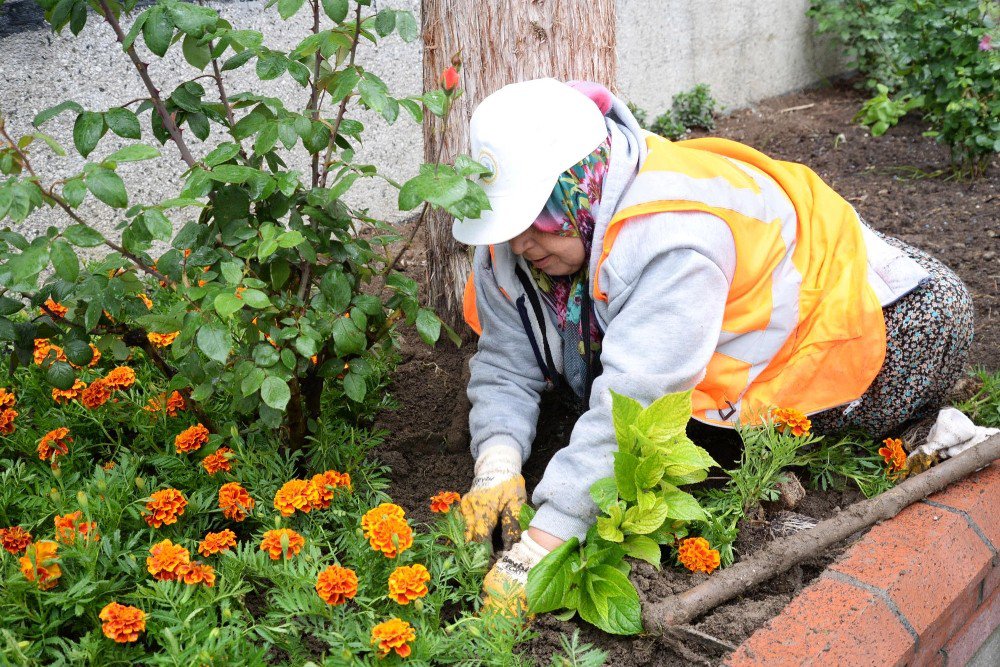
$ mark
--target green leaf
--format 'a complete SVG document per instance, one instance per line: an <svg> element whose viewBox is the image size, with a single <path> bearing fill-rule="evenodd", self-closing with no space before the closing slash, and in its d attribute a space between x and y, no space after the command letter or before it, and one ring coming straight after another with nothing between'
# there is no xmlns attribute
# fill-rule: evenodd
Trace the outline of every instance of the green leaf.
<svg viewBox="0 0 1000 667"><path fill-rule="evenodd" d="M354 322L351 318L343 317L338 317L334 323L332 329L332 333L335 343L335 351L338 356L343 357L360 354L367 348L367 340L363 332L359 330Z"/></svg>
<svg viewBox="0 0 1000 667"><path fill-rule="evenodd" d="M227 329L217 323L210 323L199 328L196 338L199 349L211 359L224 364L227 360L233 344L231 335Z"/></svg>
<svg viewBox="0 0 1000 667"><path fill-rule="evenodd" d="M246 166L231 164L219 164L212 169L209 176L214 180L229 183L243 183L261 173L257 170Z"/></svg>
<svg viewBox="0 0 1000 667"><path fill-rule="evenodd" d="M634 452L636 448L634 435L629 427L634 424L638 416L642 411L642 405L636 400L611 390L612 400L612 418L620 451Z"/></svg>
<svg viewBox="0 0 1000 667"><path fill-rule="evenodd" d="M67 390L73 387L75 379L75 374L72 368L68 363L57 361L51 364L46 372L46 379L50 385L62 390Z"/></svg>
<svg viewBox="0 0 1000 667"><path fill-rule="evenodd" d="M95 247L104 243L104 238L101 233L87 226L80 224L75 224L68 227L62 232L62 236L72 244L81 247Z"/></svg>
<svg viewBox="0 0 1000 667"><path fill-rule="evenodd" d="M241 380L240 387L240 391L244 397L249 396L260 389L266 377L265 372L260 368L254 368Z"/></svg>
<svg viewBox="0 0 1000 667"><path fill-rule="evenodd" d="M84 111L81 105L72 100L68 100L56 105L48 108L38 113L33 120L33 124L37 129L46 122L66 111L75 111L78 115Z"/></svg>
<svg viewBox="0 0 1000 667"><path fill-rule="evenodd" d="M411 210L426 201L437 206L444 207L454 204L462 199L467 189L467 182L465 178L457 175L451 168L440 167L438 173L431 169L424 172L404 183L398 197L398 205L401 210Z"/></svg>
<svg viewBox="0 0 1000 667"><path fill-rule="evenodd" d="M648 562L659 570L661 563L661 553L660 546L652 539L644 535L630 535L622 545L627 555Z"/></svg>
<svg viewBox="0 0 1000 667"><path fill-rule="evenodd" d="M269 344L261 343L254 348L253 355L254 362L261 367L269 367L275 365L279 359L279 353L274 347Z"/></svg>
<svg viewBox="0 0 1000 667"><path fill-rule="evenodd" d="M50 258L56 273L60 278L69 282L75 282L79 275L79 261L75 252L69 244L64 240L60 239L55 239L50 246Z"/></svg>
<svg viewBox="0 0 1000 667"><path fill-rule="evenodd" d="M381 37L385 37L390 34L394 30L396 23L396 10L386 8L380 11L376 14L374 24L375 30Z"/></svg>
<svg viewBox="0 0 1000 667"><path fill-rule="evenodd" d="M105 122L110 130L122 138L137 139L141 139L141 128L137 115L128 109L121 107L115 107L104 113L104 118Z"/></svg>
<svg viewBox="0 0 1000 667"><path fill-rule="evenodd" d="M81 156L86 157L92 152L107 130L103 114L95 112L83 111L78 115L74 125L73 133L74 145Z"/></svg>
<svg viewBox="0 0 1000 667"><path fill-rule="evenodd" d="M440 117L444 116L448 102L448 97L443 90L437 89L423 93L422 98L425 106L435 115Z"/></svg>
<svg viewBox="0 0 1000 667"><path fill-rule="evenodd" d="M80 366L85 366L90 363L93 358L93 351L89 344L83 341L77 340L72 340L65 344L63 348L66 358L73 364Z"/></svg>
<svg viewBox="0 0 1000 667"><path fill-rule="evenodd" d="M227 162L239 154L240 147L236 143L230 142L225 142L217 147L204 157L203 161L206 166L211 167Z"/></svg>
<svg viewBox="0 0 1000 667"><path fill-rule="evenodd" d="M253 149L255 154L262 155L273 149L278 139L278 124L275 122L270 122L264 126L258 134L254 142Z"/></svg>
<svg viewBox="0 0 1000 667"><path fill-rule="evenodd" d="M385 83L366 72L358 84L358 91L363 102L371 108L381 114L390 123L394 122L398 114L398 103L393 99L389 97Z"/></svg>
<svg viewBox="0 0 1000 667"><path fill-rule="evenodd" d="M148 17L142 27L142 32L147 48L157 56L163 57L171 44L175 28L174 23L163 6L154 6L149 11Z"/></svg>
<svg viewBox="0 0 1000 667"><path fill-rule="evenodd" d="M636 426L644 435L657 444L668 442L676 437L684 435L686 426L692 413L691 399L692 391L668 394L656 400L640 413L635 420Z"/></svg>
<svg viewBox="0 0 1000 667"><path fill-rule="evenodd" d="M624 500L633 501L636 499L637 491L635 480L635 472L639 462L637 457L625 451L617 451L614 455L614 475L619 494Z"/></svg>
<svg viewBox="0 0 1000 667"><path fill-rule="evenodd" d="M396 13L396 28L402 40L407 43L413 42L419 35L419 30L417 22L413 14L408 11L403 10Z"/></svg>
<svg viewBox="0 0 1000 667"><path fill-rule="evenodd" d="M635 483L639 490L647 490L652 488L658 484L662 478L665 470L665 464L662 455L657 452L648 456L641 458L639 463L635 470Z"/></svg>
<svg viewBox="0 0 1000 667"><path fill-rule="evenodd" d="M424 115L420 105L412 100L408 99L398 99L397 102L411 114L415 122L422 123Z"/></svg>
<svg viewBox="0 0 1000 667"><path fill-rule="evenodd" d="M246 289L241 295L244 302L250 307L257 309L261 309L266 308L272 305L268 295L261 291L256 289Z"/></svg>
<svg viewBox="0 0 1000 667"><path fill-rule="evenodd" d="M626 510L621 526L622 531L634 534L648 534L659 528L667 517L668 509L667 503L651 493L639 494L639 504ZM648 502L644 502L644 498L649 498Z"/></svg>
<svg viewBox="0 0 1000 667"><path fill-rule="evenodd" d="M265 404L277 410L284 410L290 398L290 391L287 383L278 377L270 376L265 379L261 387L261 397Z"/></svg>
<svg viewBox="0 0 1000 667"><path fill-rule="evenodd" d="M590 496L601 511L607 512L609 507L618 500L618 492L614 477L606 477L593 483L590 488Z"/></svg>
<svg viewBox="0 0 1000 667"><path fill-rule="evenodd" d="M706 450L693 444L690 440L685 437L670 445L663 453L666 465L665 470L665 476L680 476L689 474L693 472L707 469L718 465Z"/></svg>
<svg viewBox="0 0 1000 667"><path fill-rule="evenodd" d="M290 230L279 235L276 239L279 247L284 248L291 248L301 244L304 238L299 230Z"/></svg>
<svg viewBox="0 0 1000 667"><path fill-rule="evenodd" d="M185 59L190 65L200 71L204 69L211 61L211 52L207 43L199 43L200 40L190 35L185 35L182 45L182 52Z"/></svg>
<svg viewBox="0 0 1000 667"><path fill-rule="evenodd" d="M278 0L278 6L279 14L284 21L295 15L304 3L304 0Z"/></svg>
<svg viewBox="0 0 1000 667"><path fill-rule="evenodd" d="M97 199L114 208L126 208L128 204L128 198L124 183L120 177L113 171L99 166L86 175L86 184L88 189Z"/></svg>
<svg viewBox="0 0 1000 667"><path fill-rule="evenodd" d="M83 178L78 177L66 181L63 185L62 196L72 208L78 207L85 198L87 190L86 185Z"/></svg>
<svg viewBox="0 0 1000 667"><path fill-rule="evenodd" d="M349 0L322 0L322 4L324 11L330 19L337 23L342 23L346 17L349 9Z"/></svg>
<svg viewBox="0 0 1000 667"><path fill-rule="evenodd" d="M522 503L518 518L519 524L522 531L527 531L537 511L529 503Z"/></svg>
<svg viewBox="0 0 1000 667"><path fill-rule="evenodd" d="M693 521L704 521L708 519L708 515L695 498L690 494L680 490L675 489L666 491L660 494L660 498L666 503L667 507L666 517L674 520Z"/></svg>
<svg viewBox="0 0 1000 667"><path fill-rule="evenodd" d="M367 392L367 384L364 378L357 373L349 372L345 377L343 381L345 394L351 399L357 402L361 402L364 398Z"/></svg>
<svg viewBox="0 0 1000 667"><path fill-rule="evenodd" d="M271 80L277 78L286 71L288 63L287 59L284 55L270 51L265 51L258 56L256 67L256 72L259 79L264 80Z"/></svg>
<svg viewBox="0 0 1000 667"><path fill-rule="evenodd" d="M230 293L219 293L214 300L214 305L215 309L223 318L227 318L242 309L245 304L243 300Z"/></svg>
<svg viewBox="0 0 1000 667"><path fill-rule="evenodd" d="M126 35L122 43L122 49L127 51L133 45L146 21L148 18L150 12L149 8L138 15Z"/></svg>
<svg viewBox="0 0 1000 667"><path fill-rule="evenodd" d="M253 51L249 49L235 55L228 59L223 65L221 69L223 71L228 71L239 68L251 60L257 54Z"/></svg>
<svg viewBox="0 0 1000 667"><path fill-rule="evenodd" d="M426 308L420 308L416 318L416 328L419 335L424 342L429 345L433 345L440 337L441 325L441 320L433 311Z"/></svg>
<svg viewBox="0 0 1000 667"><path fill-rule="evenodd" d="M143 222L153 238L157 240L167 242L171 240L173 230L173 226L170 220L159 210L154 208L150 208L143 212Z"/></svg>
<svg viewBox="0 0 1000 667"><path fill-rule="evenodd" d="M612 504L605 510L609 516L599 516L596 521L596 526L599 536L605 540L616 543L621 543L624 539L624 534L620 527L624 518L625 510L624 503L618 502Z"/></svg>
<svg viewBox="0 0 1000 667"><path fill-rule="evenodd" d="M601 565L584 570L578 611L584 620L611 634L624 635L634 635L642 632L641 608L638 594L624 573L608 565Z"/></svg>
<svg viewBox="0 0 1000 667"><path fill-rule="evenodd" d="M547 555L535 566L528 571L526 591L530 613L544 613L565 607L565 594L579 579L578 569L580 564L579 541L577 537L572 537Z"/></svg>
<svg viewBox="0 0 1000 667"><path fill-rule="evenodd" d="M112 162L116 163L141 161L155 158L160 156L160 152L153 147L142 144L134 144L116 151L104 158L103 162Z"/></svg>
<svg viewBox="0 0 1000 667"><path fill-rule="evenodd" d="M334 268L330 268L324 274L320 282L320 291L326 299L328 305L333 312L338 313L342 313L349 307L352 296L351 282L344 273L338 269Z"/></svg>
<svg viewBox="0 0 1000 667"><path fill-rule="evenodd" d="M185 2L176 2L169 5L168 11L178 29L187 34L197 37L202 37L206 31L214 27L218 20L218 15L215 10Z"/></svg>

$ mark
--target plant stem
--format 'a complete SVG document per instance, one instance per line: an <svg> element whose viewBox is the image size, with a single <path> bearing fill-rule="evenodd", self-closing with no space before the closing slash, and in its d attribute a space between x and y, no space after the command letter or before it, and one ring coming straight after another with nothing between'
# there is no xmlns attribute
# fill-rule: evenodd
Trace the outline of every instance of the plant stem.
<svg viewBox="0 0 1000 667"><path fill-rule="evenodd" d="M323 171L321 183L321 187L326 187L328 177L330 160L335 143L336 137L343 120L348 102L351 98L351 94L347 94L341 101L338 109L338 113L331 131L331 135L323 161ZM360 40L359 37L361 18L361 3L359 2L356 8L354 30L354 34L349 54L348 68L353 67L355 62L357 47Z"/></svg>

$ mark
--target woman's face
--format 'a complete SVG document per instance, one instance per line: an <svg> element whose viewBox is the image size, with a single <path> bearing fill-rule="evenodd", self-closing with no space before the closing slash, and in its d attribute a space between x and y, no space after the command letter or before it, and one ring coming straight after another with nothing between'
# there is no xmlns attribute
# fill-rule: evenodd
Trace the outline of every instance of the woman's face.
<svg viewBox="0 0 1000 667"><path fill-rule="evenodd" d="M586 261L584 245L579 237L563 237L556 234L541 232L533 226L510 240L510 246L514 253L523 257L532 263L534 267L552 276L572 275L581 269Z"/></svg>

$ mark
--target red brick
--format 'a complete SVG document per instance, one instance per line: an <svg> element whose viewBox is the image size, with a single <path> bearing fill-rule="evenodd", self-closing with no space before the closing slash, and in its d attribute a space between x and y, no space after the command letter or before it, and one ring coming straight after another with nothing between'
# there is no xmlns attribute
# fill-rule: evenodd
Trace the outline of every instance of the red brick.
<svg viewBox="0 0 1000 667"><path fill-rule="evenodd" d="M921 632L917 652L913 661L914 665L929 665L938 664L938 660L943 658L940 651L953 635L959 632L968 619L976 614L979 606L980 587L976 585L969 587L958 596L929 628L925 632Z"/></svg>
<svg viewBox="0 0 1000 667"><path fill-rule="evenodd" d="M930 632L957 600L968 605L970 590L976 590L991 567L992 553L959 514L924 504L916 504L907 508L892 520L876 526L839 561L830 567L886 592L917 633L922 636ZM971 609L954 609L956 613L969 613Z"/></svg>
<svg viewBox="0 0 1000 667"><path fill-rule="evenodd" d="M947 667L961 667L966 664L996 628L1000 626L1000 591L997 591L981 605L976 615L969 619L966 623L945 646L944 651L947 655Z"/></svg>
<svg viewBox="0 0 1000 667"><path fill-rule="evenodd" d="M984 597L988 597L1000 587L1000 564L997 563L997 559L995 557L993 566L986 576L984 584L983 593Z"/></svg>
<svg viewBox="0 0 1000 667"><path fill-rule="evenodd" d="M935 502L965 511L978 526L990 541L995 549L1000 549L1000 464L995 463L959 482L928 498Z"/></svg>
<svg viewBox="0 0 1000 667"><path fill-rule="evenodd" d="M837 580L819 579L788 604L782 613L756 632L736 650L727 663L730 667L822 665L827 666L848 665L852 667L898 665L906 663L913 656L913 640L898 618L883 601L867 590Z"/></svg>

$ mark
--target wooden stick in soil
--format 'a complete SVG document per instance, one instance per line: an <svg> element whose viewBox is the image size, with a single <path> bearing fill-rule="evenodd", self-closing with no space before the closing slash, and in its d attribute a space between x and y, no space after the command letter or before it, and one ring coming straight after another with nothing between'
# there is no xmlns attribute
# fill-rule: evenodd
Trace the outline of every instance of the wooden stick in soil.
<svg viewBox="0 0 1000 667"><path fill-rule="evenodd" d="M646 606L643 612L644 625L648 632L663 635L673 626L687 623L731 599L745 593L753 587L787 571L800 562L818 555L831 546L846 539L854 533L868 528L880 521L891 519L908 506L942 489L1000 458L1000 435L996 435L929 470L908 479L881 495L853 504L832 518L823 521L813 528L774 541L752 556L718 573L705 582L685 591Z"/></svg>

